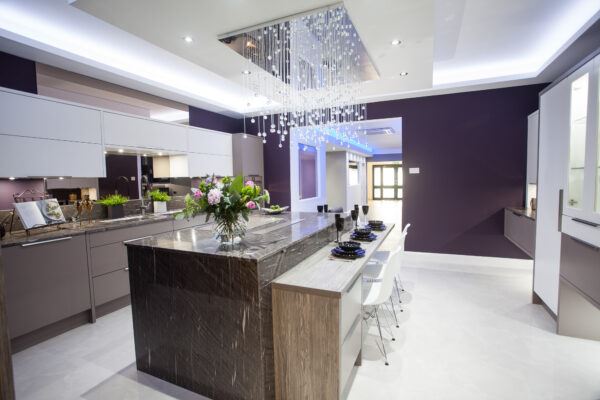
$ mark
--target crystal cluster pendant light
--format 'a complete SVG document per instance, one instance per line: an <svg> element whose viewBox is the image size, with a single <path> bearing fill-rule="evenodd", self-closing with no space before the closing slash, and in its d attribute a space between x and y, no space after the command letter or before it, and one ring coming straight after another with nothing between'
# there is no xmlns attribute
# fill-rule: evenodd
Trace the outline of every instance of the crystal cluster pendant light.
<svg viewBox="0 0 600 400"><path fill-rule="evenodd" d="M242 33L237 39L241 40L242 54L246 60L246 66L243 72L243 84L249 94L248 106L252 107L260 99L267 99L266 104L250 121L265 143L269 140L278 140L280 148L292 128L305 127L298 130L300 139L309 140L313 143L333 141L345 143L365 141L360 131L360 122L366 118L366 106L358 101L364 82L364 64L370 63L360 39L343 5L338 5L309 14L292 18Z"/></svg>

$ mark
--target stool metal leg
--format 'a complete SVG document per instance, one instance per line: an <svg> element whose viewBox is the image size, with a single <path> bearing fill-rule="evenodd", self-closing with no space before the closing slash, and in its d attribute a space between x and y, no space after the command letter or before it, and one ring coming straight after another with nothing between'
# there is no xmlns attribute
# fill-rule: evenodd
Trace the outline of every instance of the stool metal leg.
<svg viewBox="0 0 600 400"><path fill-rule="evenodd" d="M385 360L385 365L389 365L388 359L387 357L387 353L385 349L385 345L383 339L382 331L381 330L381 326L378 313L378 309L376 309L375 312L375 316L377 325L382 347Z"/></svg>

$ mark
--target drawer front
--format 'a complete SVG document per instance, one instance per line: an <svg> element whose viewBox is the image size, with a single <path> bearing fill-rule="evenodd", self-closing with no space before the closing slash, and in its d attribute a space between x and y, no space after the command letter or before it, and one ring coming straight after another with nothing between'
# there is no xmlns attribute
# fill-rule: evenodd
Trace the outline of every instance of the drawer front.
<svg viewBox="0 0 600 400"><path fill-rule="evenodd" d="M129 278L129 271L125 269L116 271L93 278L95 306L97 306L119 298L129 294L130 293Z"/></svg>
<svg viewBox="0 0 600 400"><path fill-rule="evenodd" d="M505 235L519 246L532 257L535 251L535 221L521 215L518 215L509 210L505 210Z"/></svg>
<svg viewBox="0 0 600 400"><path fill-rule="evenodd" d="M600 226L594 226L594 224L571 217L563 214L562 219L562 232L570 236L584 241L597 247L600 247Z"/></svg>
<svg viewBox="0 0 600 400"><path fill-rule="evenodd" d="M115 243L91 248L90 254L92 274L94 277L115 271L124 269L128 266L127 259L127 250L123 242Z"/></svg>
<svg viewBox="0 0 600 400"><path fill-rule="evenodd" d="M173 229L173 221L171 220L147 224L130 228L116 229L98 233L90 234L90 246L93 247L101 246L133 239L172 231Z"/></svg>
<svg viewBox="0 0 600 400"><path fill-rule="evenodd" d="M576 240L568 235L562 234L561 259L560 268L561 276L599 304L600 304L600 249L591 245Z"/></svg>
<svg viewBox="0 0 600 400"><path fill-rule="evenodd" d="M87 259L85 235L61 238L54 241L42 241L32 245L16 246L3 249L2 256L5 279L5 295L9 327L11 338L17 337L87 310L91 309L89 278L87 268Z"/></svg>
<svg viewBox="0 0 600 400"><path fill-rule="evenodd" d="M340 393L344 392L344 388L347 384L356 360L362 348L362 327L361 318L359 315L351 327L351 331L345 342L342 345L340 355Z"/></svg>
<svg viewBox="0 0 600 400"><path fill-rule="evenodd" d="M354 323L357 317L361 315L362 305L362 274L355 281L348 292L347 292L342 295L340 307L340 342L343 342Z"/></svg>

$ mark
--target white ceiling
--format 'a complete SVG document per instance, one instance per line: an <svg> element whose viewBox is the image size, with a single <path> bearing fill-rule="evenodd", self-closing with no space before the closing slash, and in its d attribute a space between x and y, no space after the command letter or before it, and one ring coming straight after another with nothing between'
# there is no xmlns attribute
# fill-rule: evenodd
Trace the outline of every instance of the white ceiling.
<svg viewBox="0 0 600 400"><path fill-rule="evenodd" d="M68 0L1 0L0 5L0 50L184 103L235 116L246 111L246 95L240 85L244 59L216 39L218 35L296 13L331 4L330 0L178 0L77 0L72 6ZM600 16L600 0L377 0L344 0L345 5L374 63L381 75L381 79L367 83L362 95L364 101L372 101L539 82L549 79L539 73ZM181 39L189 34L195 40L189 44ZM403 41L398 47L390 45L393 38ZM409 72L406 77L398 76L401 71Z"/></svg>

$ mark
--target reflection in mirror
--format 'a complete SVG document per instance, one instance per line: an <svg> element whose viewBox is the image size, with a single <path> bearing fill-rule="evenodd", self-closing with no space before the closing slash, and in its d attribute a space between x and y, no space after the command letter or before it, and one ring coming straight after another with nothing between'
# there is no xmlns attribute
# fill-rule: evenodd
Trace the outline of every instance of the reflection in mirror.
<svg viewBox="0 0 600 400"><path fill-rule="evenodd" d="M299 198L304 199L317 197L317 149L312 146L301 144L300 143L298 148L299 170Z"/></svg>

